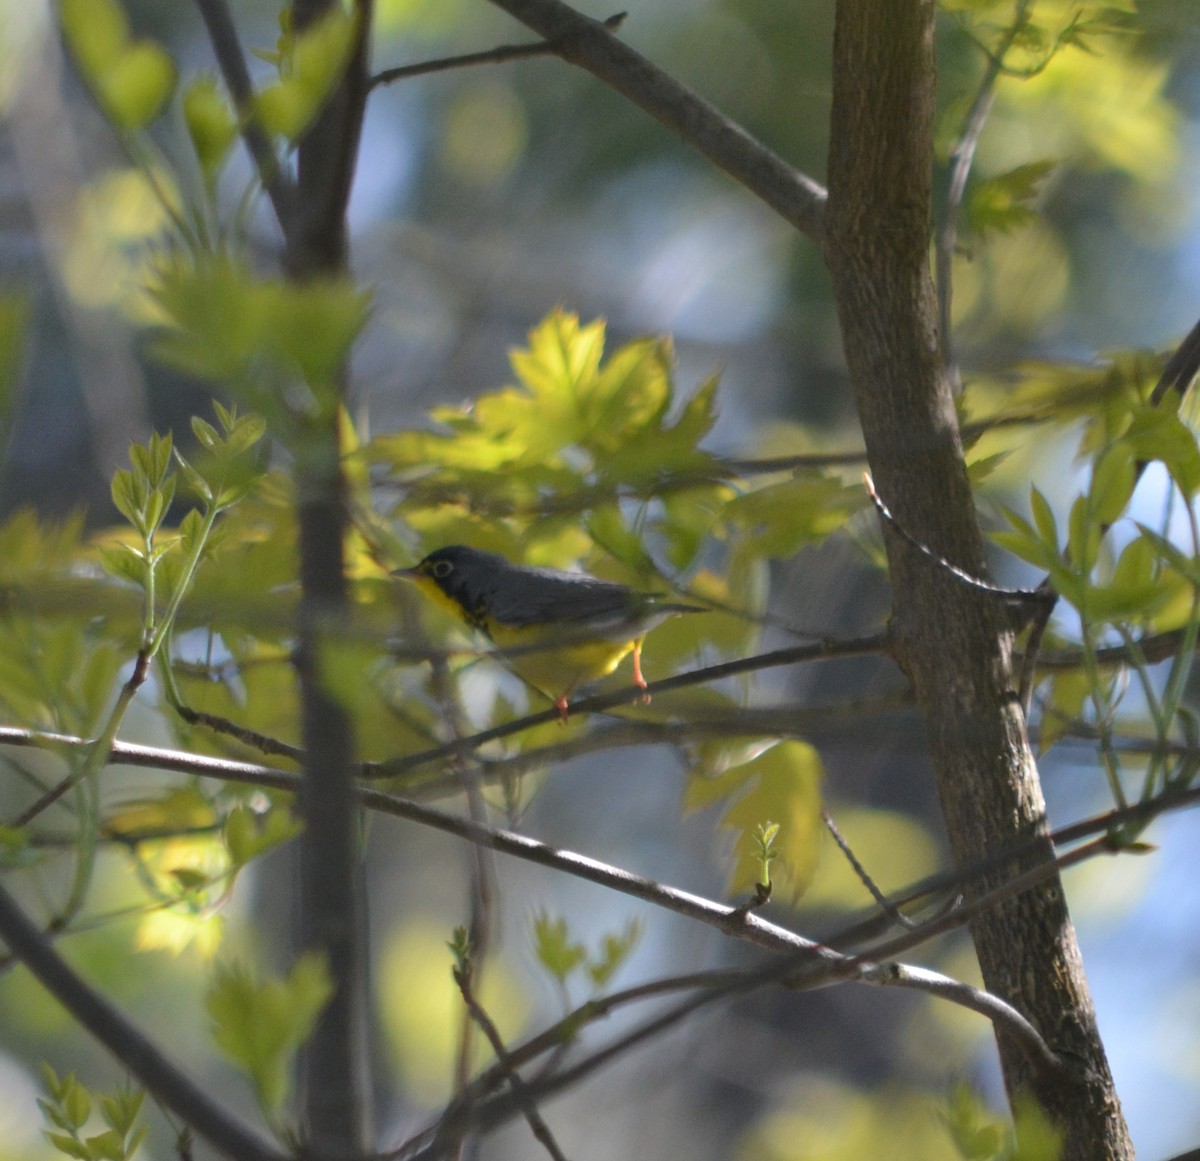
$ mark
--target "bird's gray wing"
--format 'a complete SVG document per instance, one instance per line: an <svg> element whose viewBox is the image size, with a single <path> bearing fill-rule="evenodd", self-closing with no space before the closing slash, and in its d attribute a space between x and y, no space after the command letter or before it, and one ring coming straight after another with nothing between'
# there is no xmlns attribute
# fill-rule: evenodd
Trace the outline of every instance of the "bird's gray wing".
<svg viewBox="0 0 1200 1161"><path fill-rule="evenodd" d="M527 570L531 575L524 577L507 577L496 586L491 605L491 614L499 623L515 626L552 623L572 623L584 620L609 620L617 622L632 615L638 603L637 595L625 586L582 575L549 570Z"/></svg>

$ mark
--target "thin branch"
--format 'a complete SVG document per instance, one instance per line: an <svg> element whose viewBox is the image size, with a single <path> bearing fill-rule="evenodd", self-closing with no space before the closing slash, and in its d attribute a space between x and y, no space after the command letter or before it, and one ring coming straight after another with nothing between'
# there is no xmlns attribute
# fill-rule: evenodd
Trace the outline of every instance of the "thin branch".
<svg viewBox="0 0 1200 1161"><path fill-rule="evenodd" d="M487 848L472 843L471 911L468 938L475 969L482 972L492 941L496 874L493 861ZM456 749L452 759L456 781L467 803L470 820L478 825L487 825L487 815L478 767L461 748ZM434 661L431 666L432 685L453 741L457 745L464 735L463 714L445 661ZM462 1022L455 1073L457 1086L460 1090L467 1086L473 1046L471 1011L471 980L464 978L458 982L469 1008Z"/></svg>
<svg viewBox="0 0 1200 1161"><path fill-rule="evenodd" d="M29 920L6 891L0 887L0 934L11 952L25 964L38 981L70 1012L73 1017L107 1048L124 1068L164 1105L171 1109L219 1152L238 1161L286 1161L288 1155L267 1142L228 1113L224 1105L198 1086L149 1040L122 1013L74 972L44 934Z"/></svg>
<svg viewBox="0 0 1200 1161"><path fill-rule="evenodd" d="M268 137L259 124L253 108L254 90L238 36L225 0L195 0L206 27L215 56L241 124L241 133L285 238L292 228L295 188L283 168Z"/></svg>
<svg viewBox="0 0 1200 1161"><path fill-rule="evenodd" d="M495 1025L475 996L469 972L456 969L453 975L470 1017L480 1028L492 1048L534 1137L541 1143L553 1161L567 1161L517 1070Z"/></svg>
<svg viewBox="0 0 1200 1161"><path fill-rule="evenodd" d="M398 1150L384 1154L388 1161L429 1161L447 1155L467 1132L491 1130L522 1112L522 1101L543 1100L578 1083L592 1073L714 1003L773 984L804 991L825 982L855 981L880 986L898 986L920 990L981 1013L1007 1030L1028 1053L1035 1068L1061 1078L1064 1066L1029 1021L1004 1001L939 973L892 963L869 963L846 956L836 965L816 964L806 955L799 964L793 955L750 971L714 973L701 992L666 1010L566 1069L544 1076L526 1086L521 1096L500 1096L484 1101L461 1100L449 1106L438 1123ZM562 1030L552 1029L535 1039L537 1048L542 1051L564 1035ZM586 1007L570 1016L562 1027L575 1027L592 1012ZM528 1045L516 1050L524 1058ZM472 1091L485 1089L479 1081ZM831 967L834 976L824 974Z"/></svg>
<svg viewBox="0 0 1200 1161"><path fill-rule="evenodd" d="M1168 360L1150 397L1151 404L1158 406L1169 391L1174 391L1181 397L1185 394L1200 369L1200 323L1198 321Z"/></svg>
<svg viewBox="0 0 1200 1161"><path fill-rule="evenodd" d="M860 861L841 832L828 810L822 809L821 816L832 838L858 878L884 913L897 925L911 930L916 928L918 924L899 910L881 891Z"/></svg>
<svg viewBox="0 0 1200 1161"><path fill-rule="evenodd" d="M503 832L372 791L361 792L363 805L441 829L536 863L554 867L711 924L760 945L801 954L804 971L797 975L794 956L789 957L787 980L789 986L811 987L843 980L924 988L1003 1022L1009 1020L1014 1037L1023 1042L1029 1038L1019 1016L1003 1003L943 982L945 978L878 962L963 924L983 910L1024 891L1062 867L1120 849L1107 834L1071 853L1047 860L997 888L897 938L872 948L870 953L848 956L732 908L725 907L568 852L556 851L526 837ZM1200 788L1065 827L1053 837L1063 843L1099 831L1110 831L1117 825L1134 817L1147 820L1160 812L1200 802ZM269 784L294 791L299 788L299 777L275 772ZM237 766L246 765L188 758L196 773L205 773L208 765ZM1034 1066L1050 1066L1051 1054L1037 1050L1027 1043L1026 1050L1034 1052ZM57 738L56 743L86 744L80 739ZM32 744L27 731L19 731L25 744ZM962 884L961 873L952 882Z"/></svg>
<svg viewBox="0 0 1200 1161"><path fill-rule="evenodd" d="M499 46L491 49L386 69L371 77L369 84L370 89L405 79L472 66L501 63L556 54L557 46L545 40L531 43ZM602 26L615 33L625 19L628 13L621 12L603 20Z"/></svg>
<svg viewBox="0 0 1200 1161"><path fill-rule="evenodd" d="M245 727L223 716L195 710L183 704L173 706L175 711L184 722L228 736L265 755L284 757L298 763L303 761L304 754L302 748Z"/></svg>
<svg viewBox="0 0 1200 1161"><path fill-rule="evenodd" d="M269 766L119 741L110 748L110 763L163 770L203 778L295 793L301 784L298 775ZM1135 824L1144 827L1162 814L1200 806L1200 785L1163 794L1056 829L1048 836L1051 843L1059 846ZM906 906L924 896L961 887L975 877L986 875L1045 846L1045 837L1037 835L1016 846L956 870L928 878L892 898L895 906ZM475 841L482 841L469 821L433 809L415 801L360 787L359 796L363 805ZM89 739L16 727L0 727L0 744L52 751L61 748L86 748L94 743ZM495 845L496 850L572 873L579 866L570 859L562 863L538 855L539 844L520 835L511 835L514 845ZM1200 759L1200 753L1184 745L1164 745L1159 739L1131 739L1125 747L1135 753L1163 750L1178 756ZM775 946L770 936L758 941L765 947ZM607 886L606 878L582 875ZM585 859L599 869L606 865ZM831 937L827 942L832 945L842 937ZM534 854L524 845L533 842ZM681 893L682 900L697 898ZM654 901L650 894L638 896ZM734 909L721 908L725 915Z"/></svg>
<svg viewBox="0 0 1200 1161"><path fill-rule="evenodd" d="M1027 23L1032 0L1019 0L1013 21L995 52L986 54L988 62L965 121L963 132L950 155L951 166L942 226L937 235L936 253L939 332L943 364L952 372L958 387L958 370L954 359L951 321L953 260L957 248L958 224L965 189L980 138L994 102L996 84L1003 70L1004 59Z"/></svg>
<svg viewBox="0 0 1200 1161"><path fill-rule="evenodd" d="M665 125L811 240L821 242L826 191L820 185L785 162L735 123L613 35L603 23L587 18L559 0L491 0L496 5L543 37L562 58L587 70Z"/></svg>
<svg viewBox="0 0 1200 1161"><path fill-rule="evenodd" d="M1003 1000L989 992L931 970L892 962L880 966L879 972L864 976L864 982L917 990L936 998L945 1000L984 1016L1019 1042L1032 1063L1049 1074L1061 1072L1064 1063L1049 1047L1041 1035L1025 1016Z"/></svg>
<svg viewBox="0 0 1200 1161"><path fill-rule="evenodd" d="M836 949L869 934L866 924L847 928L819 943L752 914L741 918L736 909L659 883L581 855L547 846L527 836L479 824L395 795L360 787L359 800L364 807L423 825L489 847L496 851L566 873L710 925L724 932L770 950L842 955ZM893 905L902 906L945 890L959 891L976 879L1022 859L1049 842L1060 847L1096 835L1104 836L1086 856L1118 852L1124 848L1108 836L1129 825L1144 826L1163 813L1200 806L1200 786L1162 795L1055 829L1049 836L1034 836L1006 851L998 852L952 872L931 876L893 898ZM300 776L269 767L127 743L113 744L111 761L296 793ZM88 739L0 726L0 744L55 749L60 747L88 747ZM948 923L939 916L934 934L950 929L967 910L973 911L979 900L963 904ZM929 922L906 934L903 950L915 945L906 935L915 935L919 943L931 929ZM871 948L871 957L881 957L893 944ZM1075 851L1061 859L1079 861Z"/></svg>
<svg viewBox="0 0 1200 1161"><path fill-rule="evenodd" d="M670 1008L569 1068L540 1078L528 1087L525 1095L541 1101L576 1085L592 1073L646 1041L657 1037L676 1026L692 1014L734 992L761 985L755 980L700 993ZM521 1113L521 1104L516 1096L506 1094L482 1102L452 1106L433 1129L416 1139L416 1148L405 1148L387 1155L389 1161L430 1161L447 1156L465 1134L472 1131L488 1132Z"/></svg>
<svg viewBox="0 0 1200 1161"><path fill-rule="evenodd" d="M876 491L870 473L864 473L863 479L866 490L881 519L899 535L905 542L969 589L1008 601L1032 604L1040 607L1048 604L1052 606L1057 600L1057 594L1041 589L1017 589L996 585L971 574L946 559L918 539L900 523Z"/></svg>
<svg viewBox="0 0 1200 1161"><path fill-rule="evenodd" d="M298 785L297 776L273 767L158 747L147 746L117 740L113 742L108 753L108 762L136 767L158 769L195 776L255 785L270 789L295 790ZM59 749L85 748L93 744L91 740L76 736L5 726L0 728L0 744L43 750L53 752Z"/></svg>
<svg viewBox="0 0 1200 1161"><path fill-rule="evenodd" d="M644 692L656 694L770 668L810 661L886 653L886 639L882 633L848 640L828 639L717 664L649 683ZM449 758L465 747L474 750L490 741L516 734L543 723L559 720L558 710L549 709L480 732L462 740L377 764L364 764L363 777L370 779L392 778ZM644 691L631 687L586 697L571 703L571 715L594 713L629 704Z"/></svg>

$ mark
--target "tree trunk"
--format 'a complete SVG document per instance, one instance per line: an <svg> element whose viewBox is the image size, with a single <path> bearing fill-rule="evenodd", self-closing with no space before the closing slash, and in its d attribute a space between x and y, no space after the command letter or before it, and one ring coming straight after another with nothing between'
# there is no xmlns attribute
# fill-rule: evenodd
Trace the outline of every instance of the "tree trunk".
<svg viewBox="0 0 1200 1161"><path fill-rule="evenodd" d="M835 32L826 257L833 279L844 343L874 481L901 526L936 553L975 576L985 576L985 557L962 452L948 375L939 362L934 291L929 267L933 106L936 78L933 49L934 0L839 0ZM887 540L893 589L892 654L911 679L924 717L945 821L955 859L963 865L1046 832L1045 806L1014 687L1010 637L1000 603L960 583L889 530ZM1018 1047L1001 1034L999 1048L1009 1098L1030 1094L1063 1133L1063 1158L1072 1161L1130 1158L1134 1155L1107 1064L1061 884L1057 877L982 915L971 927L986 986L1028 1016L1067 1065L1055 1076L1036 1075ZM1001 866L979 890L1001 884L1016 868ZM1024 865L1048 857L1048 843Z"/></svg>

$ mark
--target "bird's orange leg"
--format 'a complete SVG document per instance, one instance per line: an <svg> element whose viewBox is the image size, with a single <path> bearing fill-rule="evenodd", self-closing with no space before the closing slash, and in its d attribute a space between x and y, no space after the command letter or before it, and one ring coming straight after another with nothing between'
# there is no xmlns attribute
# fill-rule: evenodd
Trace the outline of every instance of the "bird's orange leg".
<svg viewBox="0 0 1200 1161"><path fill-rule="evenodd" d="M640 658L641 649L644 638L634 641L633 652L633 684L643 691L638 699L641 703L646 704L651 701L651 695L646 692L647 683L641 671Z"/></svg>
<svg viewBox="0 0 1200 1161"><path fill-rule="evenodd" d="M568 699L570 691L563 695L556 699L554 703L559 715L559 725L564 726L567 724L569 713L569 706Z"/></svg>

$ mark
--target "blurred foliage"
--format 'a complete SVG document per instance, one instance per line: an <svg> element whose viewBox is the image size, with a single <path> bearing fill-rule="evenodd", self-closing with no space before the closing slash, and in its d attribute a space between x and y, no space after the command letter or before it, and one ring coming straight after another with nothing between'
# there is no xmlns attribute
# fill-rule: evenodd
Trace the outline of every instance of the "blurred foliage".
<svg viewBox="0 0 1200 1161"><path fill-rule="evenodd" d="M61 1152L80 1161L127 1161L139 1148L146 1134L146 1128L137 1123L145 1093L127 1086L111 1094L102 1095L98 1103L72 1072L60 1078L49 1065L42 1065L43 1082L49 1098L38 1100L43 1116L52 1127L46 1130L47 1139ZM97 1103L105 1128L99 1133L83 1134Z"/></svg>
<svg viewBox="0 0 1200 1161"><path fill-rule="evenodd" d="M239 964L218 964L205 1001L213 1024L213 1036L222 1053L251 1076L261 1108L269 1119L277 1117L290 1091L296 1050L307 1040L320 1013L333 992L333 982L321 957L307 952L299 958L287 976L260 981L249 968Z"/></svg>

